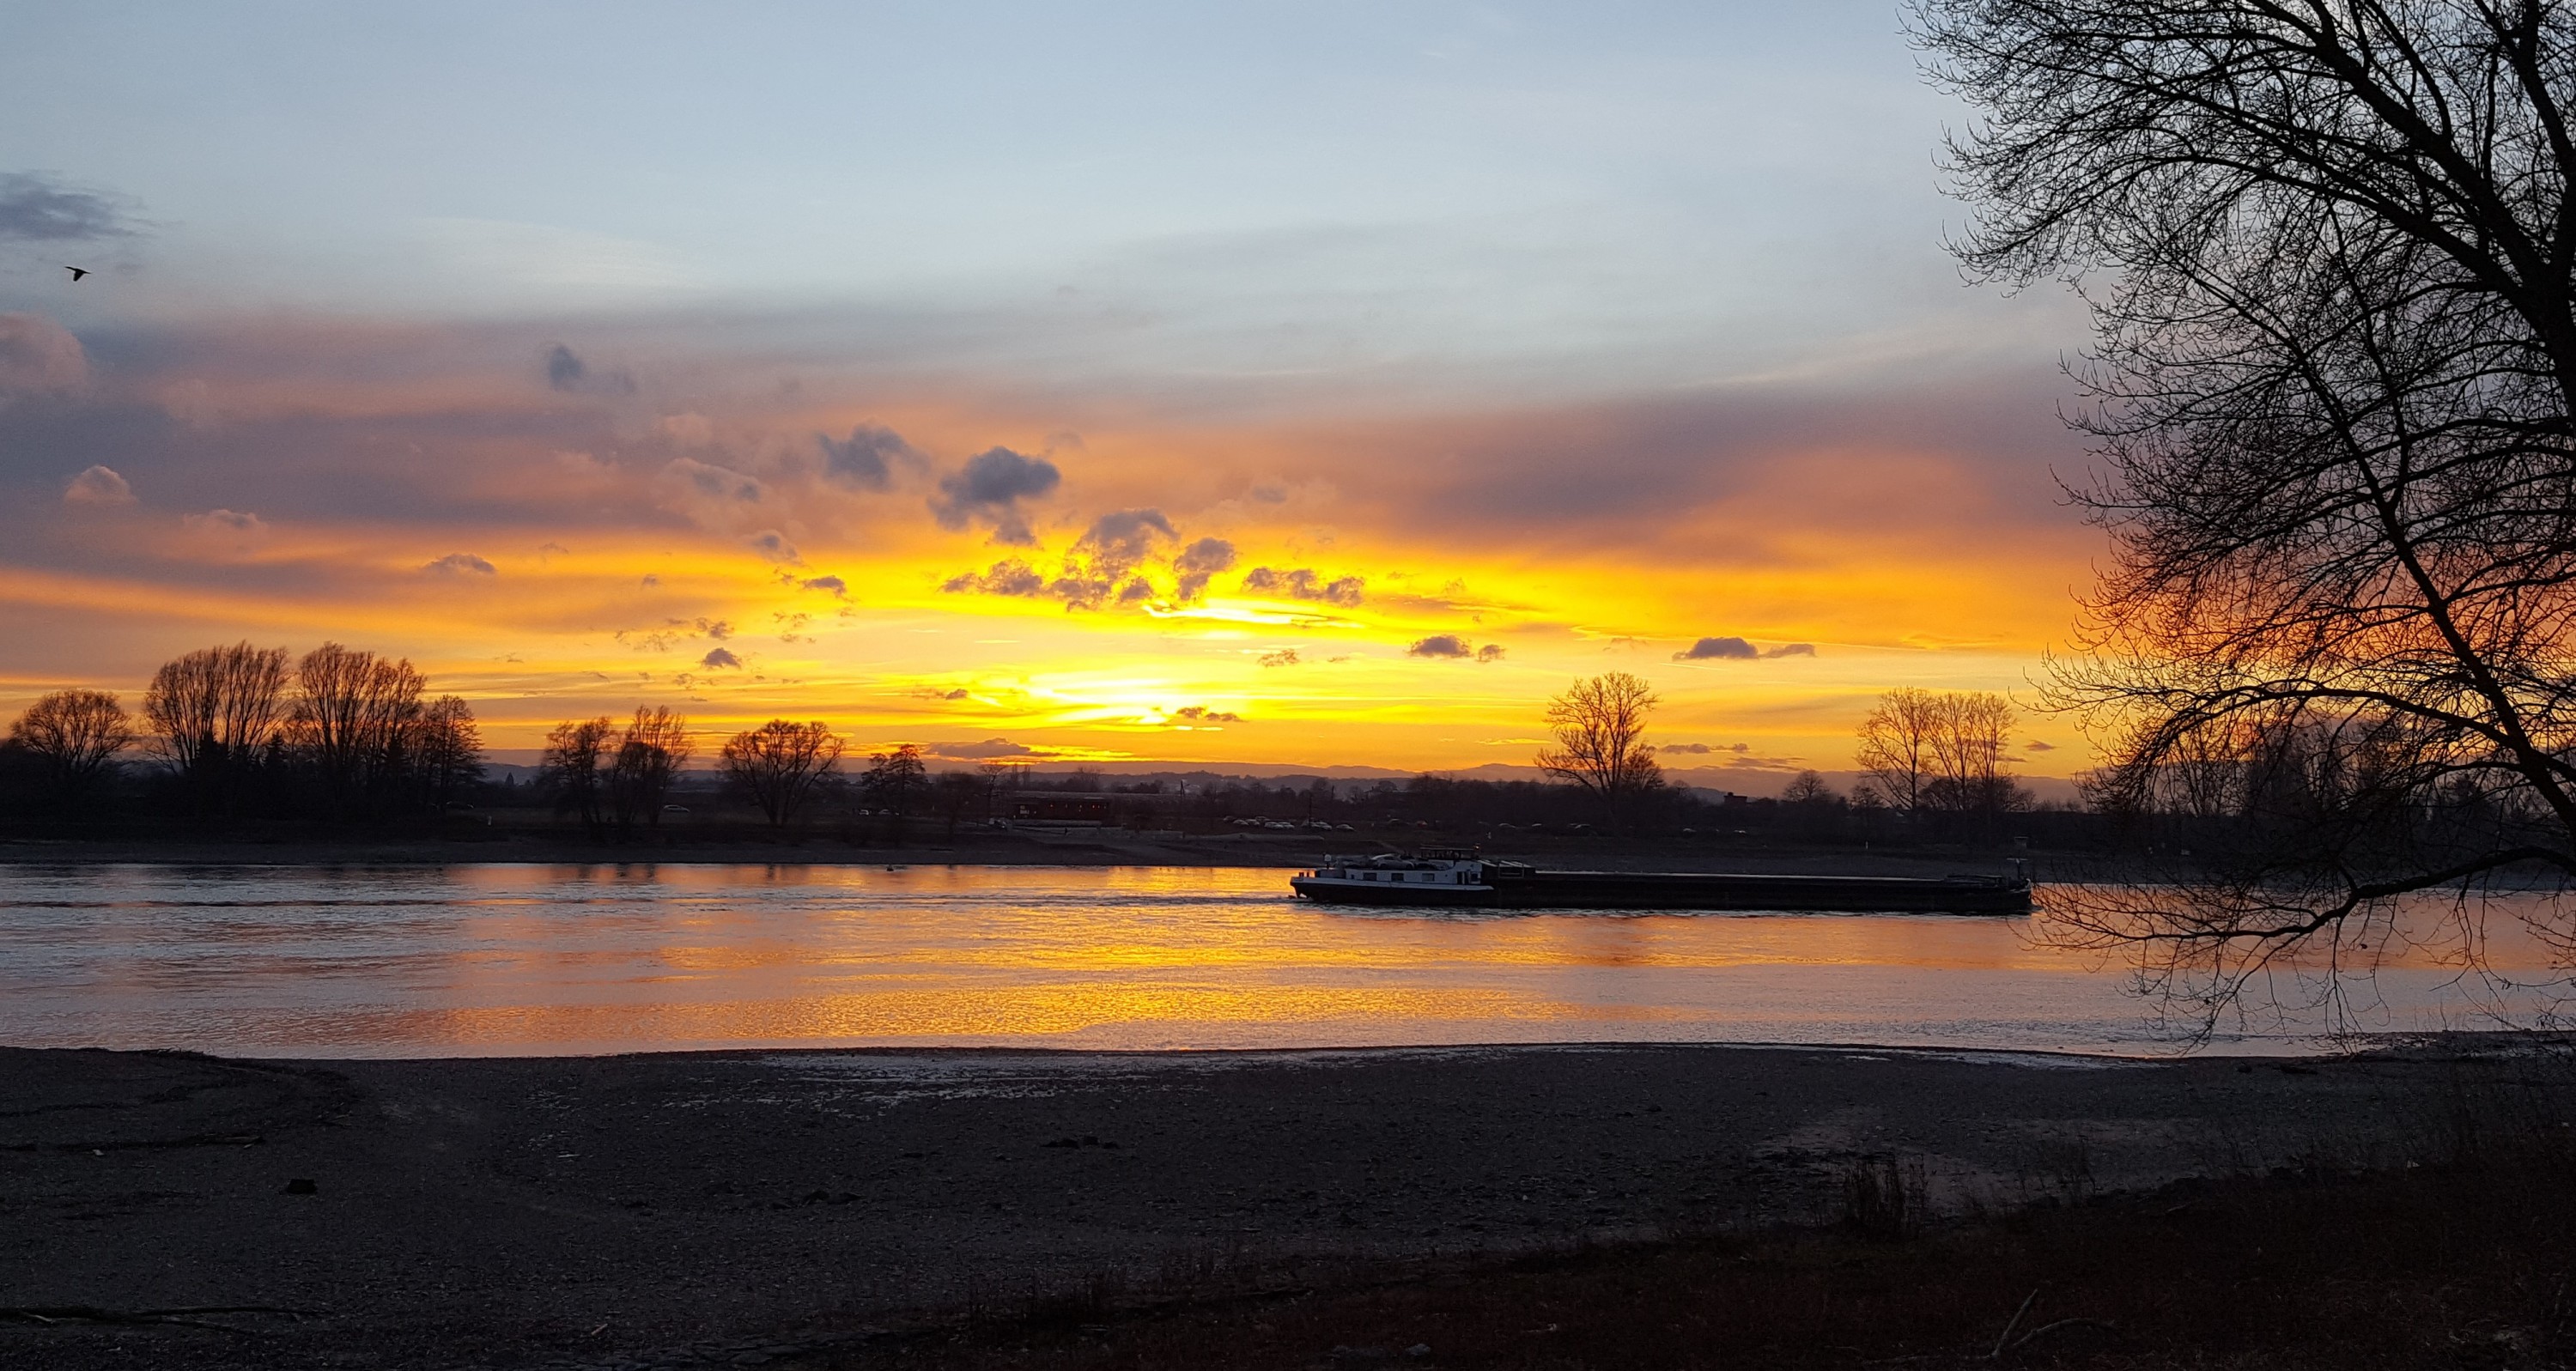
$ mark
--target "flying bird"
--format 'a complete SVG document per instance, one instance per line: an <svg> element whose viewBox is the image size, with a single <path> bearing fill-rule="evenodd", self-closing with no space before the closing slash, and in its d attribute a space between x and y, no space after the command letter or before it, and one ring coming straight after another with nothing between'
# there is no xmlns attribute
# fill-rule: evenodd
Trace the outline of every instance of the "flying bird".
<svg viewBox="0 0 2576 1371"><path fill-rule="evenodd" d="M73 281L77 282L90 273L87 269L67 265L65 269L70 272Z"/></svg>

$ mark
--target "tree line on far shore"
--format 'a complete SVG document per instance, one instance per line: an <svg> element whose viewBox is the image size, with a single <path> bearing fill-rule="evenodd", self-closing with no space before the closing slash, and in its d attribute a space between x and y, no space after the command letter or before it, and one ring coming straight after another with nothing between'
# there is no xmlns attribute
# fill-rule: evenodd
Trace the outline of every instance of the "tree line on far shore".
<svg viewBox="0 0 2576 1371"><path fill-rule="evenodd" d="M0 756L0 770L61 812L83 807L116 775L121 756L136 749L157 762L155 788L164 807L199 816L262 814L379 817L439 808L482 775L482 741L470 706L453 694L425 698L425 681L411 663L330 642L294 659L287 649L238 644L190 651L161 665L145 692L139 717L112 693L87 689L58 690L39 699L14 722Z"/></svg>
<svg viewBox="0 0 2576 1371"><path fill-rule="evenodd" d="M1864 775L1847 796L1835 792L1819 771L1805 770L1793 777L1780 798L1809 812L1847 808L1867 812L1888 811L1916 827L1947 819L1953 829L1973 822L1991 834L1995 819L2033 808L2033 796L2010 772L2014 707L2002 695L1985 692L1936 692L1901 687L1886 693L1858 728L1857 761ZM1614 671L1578 681L1550 701L1545 717L1554 740L1534 758L1541 770L1594 796L1611 824L1628 828L1667 784L1653 747L1644 741L1648 719L1662 701L1647 682L1631 673Z"/></svg>
<svg viewBox="0 0 2576 1371"><path fill-rule="evenodd" d="M412 662L328 642L302 655L245 642L187 652L159 666L134 713L112 692L81 688L50 692L26 708L0 743L0 786L57 816L78 813L99 799L133 753L153 764L142 772L147 809L203 818L387 819L437 813L466 800L487 775L483 744L472 708L458 695L431 695ZM593 830L658 827L675 783L696 750L685 717L666 706L639 706L623 726L607 716L563 723L549 733L534 788L553 808ZM836 785L846 742L824 723L774 719L726 738L715 754L716 769L729 790L776 828L791 825ZM900 817L925 800L984 781L931 776L917 746L877 755L857 782L864 793Z"/></svg>
<svg viewBox="0 0 2576 1371"><path fill-rule="evenodd" d="M442 812L478 794L487 770L477 719L461 697L432 694L411 662L330 642L302 655L244 643L193 650L160 665L134 714L113 693L77 688L44 695L15 720L0 751L0 784L58 815L74 814L97 799L130 753L156 763L138 774L149 811L206 818L389 819ZM2030 807L2030 795L2008 774L2012 707L1998 695L1890 691L1861 727L1859 758L1867 778L1843 796L1812 771L1796 776L1783 800L1811 820L1830 811L1883 812L1917 830L1932 815L1985 821ZM923 811L944 818L951 833L969 815L991 815L1012 768L932 774L919 746L905 744L873 755L855 777L840 771L849 743L823 722L776 719L727 737L710 760L729 797L779 829L808 818L825 798L851 793L894 826ZM638 706L624 722L609 716L567 721L549 731L528 801L599 833L658 830L698 746L683 715L668 706ZM1694 808L1668 787L1643 730L1659 700L1644 680L1617 671L1577 683L1548 707L1556 743L1536 760L1551 777L1596 805L1596 817L1612 830L1688 827ZM1469 810L1562 812L1562 805L1517 795L1508 783Z"/></svg>

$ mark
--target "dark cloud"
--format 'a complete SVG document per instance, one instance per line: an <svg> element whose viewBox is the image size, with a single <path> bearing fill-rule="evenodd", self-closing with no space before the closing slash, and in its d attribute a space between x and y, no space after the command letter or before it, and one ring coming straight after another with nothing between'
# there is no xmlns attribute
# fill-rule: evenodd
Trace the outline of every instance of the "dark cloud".
<svg viewBox="0 0 2576 1371"><path fill-rule="evenodd" d="M1456 634L1440 634L1417 640L1406 649L1409 656L1438 659L1474 660L1481 663L1497 661L1504 657L1506 650L1502 645L1489 643L1478 648Z"/></svg>
<svg viewBox="0 0 2576 1371"><path fill-rule="evenodd" d="M1232 569L1238 556L1232 542L1214 537L1203 537L1190 544L1174 559L1173 568L1176 575L1175 598L1185 603L1196 601L1203 596L1207 583L1212 576Z"/></svg>
<svg viewBox="0 0 2576 1371"><path fill-rule="evenodd" d="M66 503L105 506L132 504L136 499L129 483L118 473L105 465L92 465L71 478L65 488L63 497Z"/></svg>
<svg viewBox="0 0 2576 1371"><path fill-rule="evenodd" d="M1151 601L1157 590L1137 569L1177 535L1168 519L1157 508L1118 510L1094 520L1067 556L1063 572L1048 587L1048 594L1065 601L1069 608L1095 608L1113 602L1123 605Z"/></svg>
<svg viewBox="0 0 2576 1371"><path fill-rule="evenodd" d="M1176 539L1177 535L1168 519L1156 508L1124 510L1101 516L1088 528L1076 544L1076 551L1092 557L1115 570L1122 571L1142 562L1160 542Z"/></svg>
<svg viewBox="0 0 2576 1371"><path fill-rule="evenodd" d="M1798 656L1816 656L1816 650L1811 643L1787 643L1767 650L1757 648L1742 636L1701 637L1687 650L1673 654L1673 659L1679 661L1724 660L1749 660Z"/></svg>
<svg viewBox="0 0 2576 1371"><path fill-rule="evenodd" d="M587 363L565 344L555 343L544 352L544 369L549 387L559 392L624 395L633 393L636 388L632 376L622 369L595 374Z"/></svg>
<svg viewBox="0 0 2576 1371"><path fill-rule="evenodd" d="M1300 568L1284 571L1262 566L1247 573L1241 584L1243 590L1260 594L1281 595L1298 600L1352 607L1360 605L1364 599L1365 581L1359 576L1343 576L1327 581L1311 568Z"/></svg>
<svg viewBox="0 0 2576 1371"><path fill-rule="evenodd" d="M847 440L836 440L827 435L816 435L825 458L825 475L851 487L881 492L890 488L897 466L917 470L927 468L928 458L891 429L875 424L861 424L853 428Z"/></svg>
<svg viewBox="0 0 2576 1371"><path fill-rule="evenodd" d="M700 660L699 665L705 669L739 668L742 664L739 658L728 649L720 647L709 650Z"/></svg>
<svg viewBox="0 0 2576 1371"><path fill-rule="evenodd" d="M1193 723L1228 723L1241 722L1240 714L1228 711L1215 711L1203 706L1186 706L1172 712L1172 718Z"/></svg>
<svg viewBox="0 0 2576 1371"><path fill-rule="evenodd" d="M1257 485L1247 491L1248 498L1258 503L1273 504L1284 503L1288 497L1287 491L1281 487L1269 485Z"/></svg>
<svg viewBox="0 0 2576 1371"><path fill-rule="evenodd" d="M970 572L954 576L942 584L942 591L949 593L977 593L1021 597L1036 597L1046 594L1048 583L1045 577L1019 559L1005 559L980 573Z"/></svg>
<svg viewBox="0 0 2576 1371"><path fill-rule="evenodd" d="M498 569L485 558L467 553L450 553L426 564L421 568L424 573L447 576L495 576Z"/></svg>
<svg viewBox="0 0 2576 1371"><path fill-rule="evenodd" d="M782 534L775 530L765 530L743 539L744 544L768 561L784 564L793 564L802 560L797 550Z"/></svg>
<svg viewBox="0 0 2576 1371"><path fill-rule="evenodd" d="M968 460L959 471L943 478L929 505L942 527L960 531L976 523L991 526L995 542L1026 547L1037 542L1020 503L1044 498L1058 487L1062 475L1052 462L996 446Z"/></svg>
<svg viewBox="0 0 2576 1371"><path fill-rule="evenodd" d="M940 694L938 698L947 701L960 701L970 698L969 692L963 688L957 688Z"/></svg>
<svg viewBox="0 0 2576 1371"><path fill-rule="evenodd" d="M1261 667L1282 667L1296 665L1301 661L1299 652L1293 648L1285 648L1262 654L1257 660Z"/></svg>
<svg viewBox="0 0 2576 1371"><path fill-rule="evenodd" d="M2036 752L2045 752L2055 750L2055 745L2042 740L2032 740L2024 744L2025 750Z"/></svg>
<svg viewBox="0 0 2576 1371"><path fill-rule="evenodd" d="M1676 754L1705 755L1715 750L1705 743L1689 743L1687 744L1667 744L1652 750L1662 754Z"/></svg>
<svg viewBox="0 0 2576 1371"><path fill-rule="evenodd" d="M1749 660L1758 658L1761 652L1742 637L1728 636L1724 637L1703 637L1685 651L1674 654L1674 660Z"/></svg>
<svg viewBox="0 0 2576 1371"><path fill-rule="evenodd" d="M545 367L549 384L555 390L567 392L577 390L587 374L586 364L565 345L557 344L551 347L546 356Z"/></svg>
<svg viewBox="0 0 2576 1371"><path fill-rule="evenodd" d="M1069 609L1096 609L1104 606L1149 603L1158 598L1157 587L1140 569L1178 536L1170 522L1158 509L1121 510L1098 518L1066 554L1060 572L1050 579L1018 558L997 562L985 571L962 573L944 582L942 588L949 593L977 593L1062 600Z"/></svg>
<svg viewBox="0 0 2576 1371"><path fill-rule="evenodd" d="M800 589L825 592L841 597L846 597L847 585L844 579L836 574L802 579L798 583Z"/></svg>
<svg viewBox="0 0 2576 1371"><path fill-rule="evenodd" d="M1044 755L1040 749L995 736L981 742L924 744L923 749L928 755L945 759L970 760L1028 757Z"/></svg>
<svg viewBox="0 0 2576 1371"><path fill-rule="evenodd" d="M117 199L104 194L74 188L45 173L0 173L0 241L43 242L96 241L131 236L136 230Z"/></svg>

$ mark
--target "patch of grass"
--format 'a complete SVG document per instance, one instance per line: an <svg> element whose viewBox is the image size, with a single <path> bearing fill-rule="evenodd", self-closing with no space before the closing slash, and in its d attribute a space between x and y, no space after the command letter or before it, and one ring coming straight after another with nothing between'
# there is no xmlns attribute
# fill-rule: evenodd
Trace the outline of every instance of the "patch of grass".
<svg viewBox="0 0 2576 1371"><path fill-rule="evenodd" d="M1822 1229L1584 1250L1360 1285L1115 1312L1107 1288L1058 1304L1032 1300L1028 1319L957 1326L846 1350L835 1367L1055 1371L1199 1367L1448 1366L1547 1368L2010 1366L2065 1368L2500 1368L2565 1364L2575 1352L2576 1167L2562 1150L2487 1148L2472 1162L2359 1175L2290 1172L1944 1225L1923 1222L1919 1179L1894 1162L1854 1169L1845 1222Z"/></svg>
<svg viewBox="0 0 2576 1371"><path fill-rule="evenodd" d="M1842 1227L1863 1237L1884 1241L1900 1240L1917 1232L1932 1218L1925 1168L1920 1159L1873 1156L1856 1160L1844 1173Z"/></svg>

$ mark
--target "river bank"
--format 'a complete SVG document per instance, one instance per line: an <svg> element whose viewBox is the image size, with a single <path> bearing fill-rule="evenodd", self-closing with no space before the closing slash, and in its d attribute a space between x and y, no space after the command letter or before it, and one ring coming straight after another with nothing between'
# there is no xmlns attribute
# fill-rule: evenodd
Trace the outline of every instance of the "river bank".
<svg viewBox="0 0 2576 1371"><path fill-rule="evenodd" d="M2563 1115L2568 1083L2529 1057L2453 1042L2346 1059L2130 1061L2001 1053L1642 1046L1170 1054L836 1051L430 1061L261 1062L161 1053L0 1050L0 1278L10 1307L100 1312L228 1308L234 1312L117 1323L71 1317L0 1324L0 1361L66 1367L639 1366L747 1356L824 1363L876 1330L1065 1293L1319 1281L1404 1263L1469 1263L1594 1243L1814 1224L1847 1212L1855 1176L1884 1158L1920 1206L1997 1211L2278 1168L2400 1166L2438 1147L2463 1099L2506 1098Z"/></svg>
<svg viewBox="0 0 2576 1371"><path fill-rule="evenodd" d="M622 842L561 833L343 834L167 835L83 837L0 837L0 865L294 865L447 866L477 863L522 863L575 866L652 864L1266 867L1288 869L1310 866L1322 856L1449 846L1457 840L1420 832L1139 835L1120 829L1006 829L964 833L953 841L861 842L824 834L706 839L682 835ZM2002 871L2009 860L2025 860L2040 879L2100 878L2104 868L2098 858L2045 852L1810 848L1742 842L1521 837L1506 844L1479 843L1485 852L1567 869L1773 872L1787 874L1916 875Z"/></svg>

